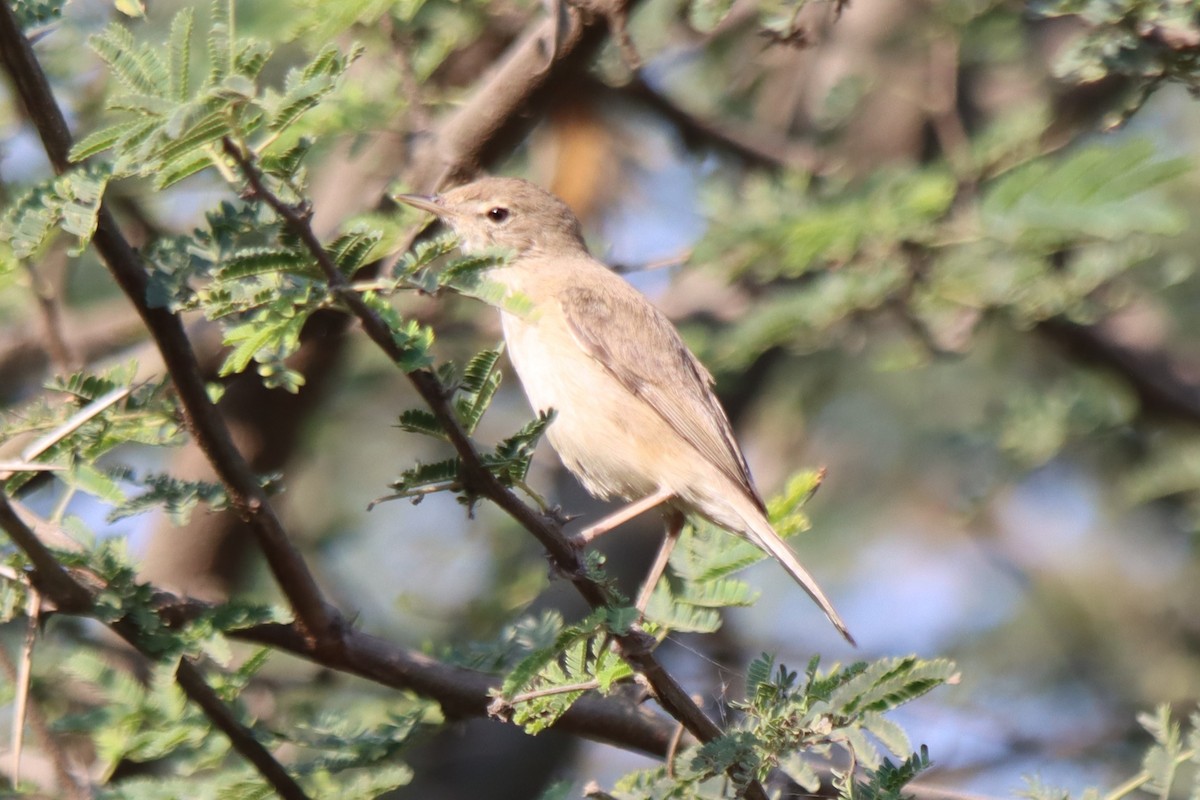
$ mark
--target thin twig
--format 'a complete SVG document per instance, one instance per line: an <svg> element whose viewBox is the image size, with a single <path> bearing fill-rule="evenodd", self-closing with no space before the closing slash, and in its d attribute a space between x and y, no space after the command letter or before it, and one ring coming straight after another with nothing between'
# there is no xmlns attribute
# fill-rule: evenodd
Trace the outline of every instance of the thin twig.
<svg viewBox="0 0 1200 800"><path fill-rule="evenodd" d="M611 87L595 79L590 79L594 87L616 92L645 104L665 118L678 130L685 143L692 145L699 143L711 146L745 160L754 166L776 170L784 168L796 168L814 172L821 172L822 166L814 149L806 143L792 140L773 131L751 127L731 121L707 119L684 108L671 98L654 87L637 74L628 82L618 87Z"/></svg>
<svg viewBox="0 0 1200 800"><path fill-rule="evenodd" d="M61 424L36 440L21 451L21 458L25 461L32 461L40 456L109 408L128 396L134 390L130 385L112 389L89 403Z"/></svg>
<svg viewBox="0 0 1200 800"><path fill-rule="evenodd" d="M36 703L29 703L26 711L30 725L36 734L42 749L48 756L60 788L73 800L90 800L93 794L85 779L79 776L80 767L69 758L50 729L44 716ZM0 647L0 669L11 682L16 683L18 679L18 668L4 649ZM11 784L16 787L17 783L15 776Z"/></svg>
<svg viewBox="0 0 1200 800"><path fill-rule="evenodd" d="M462 490L462 485L457 481L448 481L409 489L376 498L369 502L367 506L368 511L372 510L377 505L399 499L409 499L413 500L414 505L418 503L426 496L442 492L451 491L456 492Z"/></svg>
<svg viewBox="0 0 1200 800"><path fill-rule="evenodd" d="M534 690L516 695L507 701L507 705L515 705L543 697L574 692L583 692L599 688L600 684L598 680L593 679L588 681L547 688L539 690Z"/></svg>
<svg viewBox="0 0 1200 800"><path fill-rule="evenodd" d="M27 261L23 261L24 266L30 277L30 287L37 300L37 305L40 313L42 331L48 356L55 369L61 373L69 373L80 365L79 357L71 348L63 331L63 320L58 295L33 265Z"/></svg>
<svg viewBox="0 0 1200 800"><path fill-rule="evenodd" d="M41 597L36 588L27 585L27 624L15 681L16 693L14 708L12 740L13 744L12 782L14 787L20 784L21 760L30 691L32 680L32 656L41 613Z"/></svg>

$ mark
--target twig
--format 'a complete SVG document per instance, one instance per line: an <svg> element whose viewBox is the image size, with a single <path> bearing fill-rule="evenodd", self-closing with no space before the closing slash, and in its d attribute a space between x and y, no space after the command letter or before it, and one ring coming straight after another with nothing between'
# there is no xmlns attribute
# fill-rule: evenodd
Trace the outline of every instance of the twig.
<svg viewBox="0 0 1200 800"><path fill-rule="evenodd" d="M51 362L60 373L69 373L80 365L78 356L68 344L63 331L63 321L58 295L54 290L42 277L32 263L23 260L24 266L30 277L31 289L36 299L41 318L45 347Z"/></svg>
<svg viewBox="0 0 1200 800"><path fill-rule="evenodd" d="M40 594L33 586L27 586L27 625L15 682L16 692L14 707L12 740L13 744L12 782L14 787L20 784L21 759L32 677L32 656L38 626L40 622L41 609Z"/></svg>
<svg viewBox="0 0 1200 800"><path fill-rule="evenodd" d="M308 800L307 795L248 729L241 725L215 693L187 661L181 661L175 677L186 695L202 709L218 729L228 736L234 749L254 765L280 796L292 800ZM94 600L90 591L73 578L14 511L6 495L0 492L0 526L35 567L30 582L36 590L45 594L62 610L71 613L87 614L93 607ZM111 629L142 653L140 628L127 616L111 624Z"/></svg>
<svg viewBox="0 0 1200 800"><path fill-rule="evenodd" d="M417 158L418 165L409 177L414 189L425 192L437 191L441 186L467 180L500 148L515 141L511 128L525 125L523 114L541 91L575 59L588 54L604 39L606 26L604 20L608 13L623 12L637 0L593 0L590 10L601 12L593 17L567 2L561 3L565 13L551 16L528 28L511 47L504 58L476 90L438 130L430 151ZM547 42L553 52L547 53Z"/></svg>
<svg viewBox="0 0 1200 800"><path fill-rule="evenodd" d="M579 691L583 692L599 688L600 683L597 679L588 681L536 690L534 690L516 695L507 701L507 705L515 705L543 697L551 696Z"/></svg>
<svg viewBox="0 0 1200 800"><path fill-rule="evenodd" d="M665 761L667 775L673 779L676 775L675 766L675 760L679 750L683 735L684 729L682 725L677 725L671 739Z"/></svg>
<svg viewBox="0 0 1200 800"><path fill-rule="evenodd" d="M36 733L42 748L49 757L56 778L60 786L72 800L90 800L93 794L85 779L78 777L79 766L73 763L60 746L36 703L30 703L26 709L30 725ZM0 668L8 679L14 683L19 680L17 667L4 649L0 647ZM15 775L12 782L14 787L18 784Z"/></svg>
<svg viewBox="0 0 1200 800"><path fill-rule="evenodd" d="M374 499L367 504L367 511L373 510L376 505L400 499L412 499L414 505L420 502L425 496L448 491L459 491L463 488L458 481L448 481L409 489L392 494L379 497Z"/></svg>
<svg viewBox="0 0 1200 800"><path fill-rule="evenodd" d="M1200 424L1200 383L1190 378L1185 369L1163 350L1135 347L1119 342L1099 326L1084 326L1059 317L1044 320L1035 327L1038 332L1068 349L1076 358L1113 370L1132 386L1138 396L1144 411L1153 412L1181 419L1192 424Z"/></svg>
<svg viewBox="0 0 1200 800"><path fill-rule="evenodd" d="M800 168L814 173L822 170L818 156L810 146L771 131L756 129L726 121L706 119L683 108L672 99L649 84L638 74L627 83L618 87L611 87L593 78L592 84L630 97L645 104L668 120L679 132L685 143L694 147L698 142L710 145L744 160L753 166L777 170L785 168Z"/></svg>
<svg viewBox="0 0 1200 800"><path fill-rule="evenodd" d="M232 506L250 525L275 579L310 637L328 647L336 647L342 626L340 615L327 604L310 570L289 538L252 469L234 445L228 428L210 399L193 350L178 316L163 307L151 307L147 300L148 277L138 256L121 232L103 201L98 209L93 245L122 289L135 306L156 343L175 385L189 431L206 455L227 490ZM54 98L45 75L8 4L0 2L0 58L26 108L55 171L61 174L71 166L68 155L72 141L63 114Z"/></svg>
<svg viewBox="0 0 1200 800"><path fill-rule="evenodd" d="M100 414L126 397L132 392L133 386L125 386L112 389L89 403L61 424L36 440L21 451L21 459L30 463Z"/></svg>
<svg viewBox="0 0 1200 800"><path fill-rule="evenodd" d="M972 187L977 179L973 173L970 151L970 139L958 110L958 75L960 56L960 43L956 36L942 35L931 42L928 63L929 79L927 83L928 89L923 103L940 148L962 186Z"/></svg>
<svg viewBox="0 0 1200 800"><path fill-rule="evenodd" d="M641 264L616 264L610 265L611 269L619 274L629 274L653 271L670 268L684 264L692 257L694 250L689 247L669 256Z"/></svg>

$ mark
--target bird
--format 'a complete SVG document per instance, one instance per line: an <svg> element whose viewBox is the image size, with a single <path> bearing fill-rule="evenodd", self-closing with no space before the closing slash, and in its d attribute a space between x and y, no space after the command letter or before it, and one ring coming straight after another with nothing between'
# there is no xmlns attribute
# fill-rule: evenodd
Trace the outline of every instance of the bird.
<svg viewBox="0 0 1200 800"><path fill-rule="evenodd" d="M693 514L745 538L778 561L816 603L848 642L856 643L828 597L772 526L727 416L713 390L714 377L684 343L671 321L631 284L589 253L578 218L562 200L526 180L508 177L484 177L433 196L398 193L393 199L435 215L457 235L459 250L468 256L504 250L509 256L487 272L487 278L521 301L501 305L502 327L508 357L534 411L555 411L545 435L567 469L598 499L623 499L630 504L577 535L583 543L643 512L660 505L668 512L668 536L638 603L644 601L666 565L667 556L686 514Z"/></svg>

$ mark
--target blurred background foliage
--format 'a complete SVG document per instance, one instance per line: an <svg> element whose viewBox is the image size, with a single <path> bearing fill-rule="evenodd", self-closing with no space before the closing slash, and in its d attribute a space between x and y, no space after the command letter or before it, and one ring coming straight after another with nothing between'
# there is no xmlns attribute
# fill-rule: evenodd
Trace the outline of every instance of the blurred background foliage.
<svg viewBox="0 0 1200 800"><path fill-rule="evenodd" d="M630 8L627 47L610 43L545 89L519 132L487 159L490 171L527 176L563 196L583 218L593 249L665 308L715 375L763 493L774 496L801 469L827 469L797 548L842 608L862 653L851 652L776 567L761 564L748 578L763 594L712 636L677 635L663 645L670 665L710 704L731 699L752 657L766 650L794 668L819 651L828 662L908 654L955 659L963 678L895 714L914 744L927 744L935 765L919 791L1010 796L1027 786L1114 787L1138 771L1151 737L1136 715L1163 703L1185 718L1200 695L1200 560L1200 280L1197 275L1200 13L1194 3L1157 0L754 2L643 0ZM537 543L487 504L470 520L449 495L364 509L406 467L446 456L437 443L395 428L398 413L418 404L409 386L363 338L315 335L295 342L287 367L305 380L298 393L264 389L258 375L224 377L223 408L260 473L283 473L282 509L332 594L367 629L430 650L492 636L530 603L579 616L579 601L547 578ZM384 191L416 185L406 166L524 28L559 6L519 1L259 0L238 4L237 30L275 47L260 80L274 87L328 44L363 52L284 135L311 143L305 163L318 232L327 237L367 223L388 233L378 250L395 249L418 217L379 204ZM140 325L92 254L65 236L38 244L35 269L12 234L0 259L0 395L17 420L54 374L137 358L142 376L157 373ZM479 720L433 740L408 759L417 775L396 797L533 797L556 778L596 777L606 785L643 758L553 735L533 740ZM182 531L156 515L104 523L109 508L86 486L30 500L68 527L127 541L145 579L202 597L268 596L265 576L235 519L197 512ZM160 49L183 2L16 2L78 140L121 117L105 107L121 91L88 39L116 20L139 45ZM258 713L282 726L296 707L351 713L385 742L430 712L419 705L380 715L382 690L278 656L259 674ZM167 156L106 189L128 235L145 248L191 232L231 190L209 169L163 188ZM461 362L500 339L496 316L473 299L399 296L402 313L436 329L435 356ZM54 658L89 629L61 626L36 657L43 702L87 706L121 686L95 662ZM50 172L22 109L8 89L0 100L0 197L7 208ZM649 522L599 545L630 587L650 562L655 530ZM541 447L528 482L572 513L598 511ZM518 386L506 379L478 436L495 442L529 420ZM139 469L211 481L197 452L123 451ZM221 337L200 318L189 329L214 382L222 365ZM131 748L111 768L135 770L161 753ZM52 771L31 744L27 770L53 785ZM193 4L197 32L213 27L207 4ZM4 638L17 649L24 625L13 622ZM200 732L185 745L200 754L210 745Z"/></svg>

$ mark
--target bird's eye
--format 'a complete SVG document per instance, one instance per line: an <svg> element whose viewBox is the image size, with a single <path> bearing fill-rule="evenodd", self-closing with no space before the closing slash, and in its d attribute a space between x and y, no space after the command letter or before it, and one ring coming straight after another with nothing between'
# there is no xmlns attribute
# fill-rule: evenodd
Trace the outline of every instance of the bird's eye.
<svg viewBox="0 0 1200 800"><path fill-rule="evenodd" d="M503 207L492 207L486 214L491 221L497 223L501 223L508 219L510 213L508 209Z"/></svg>

